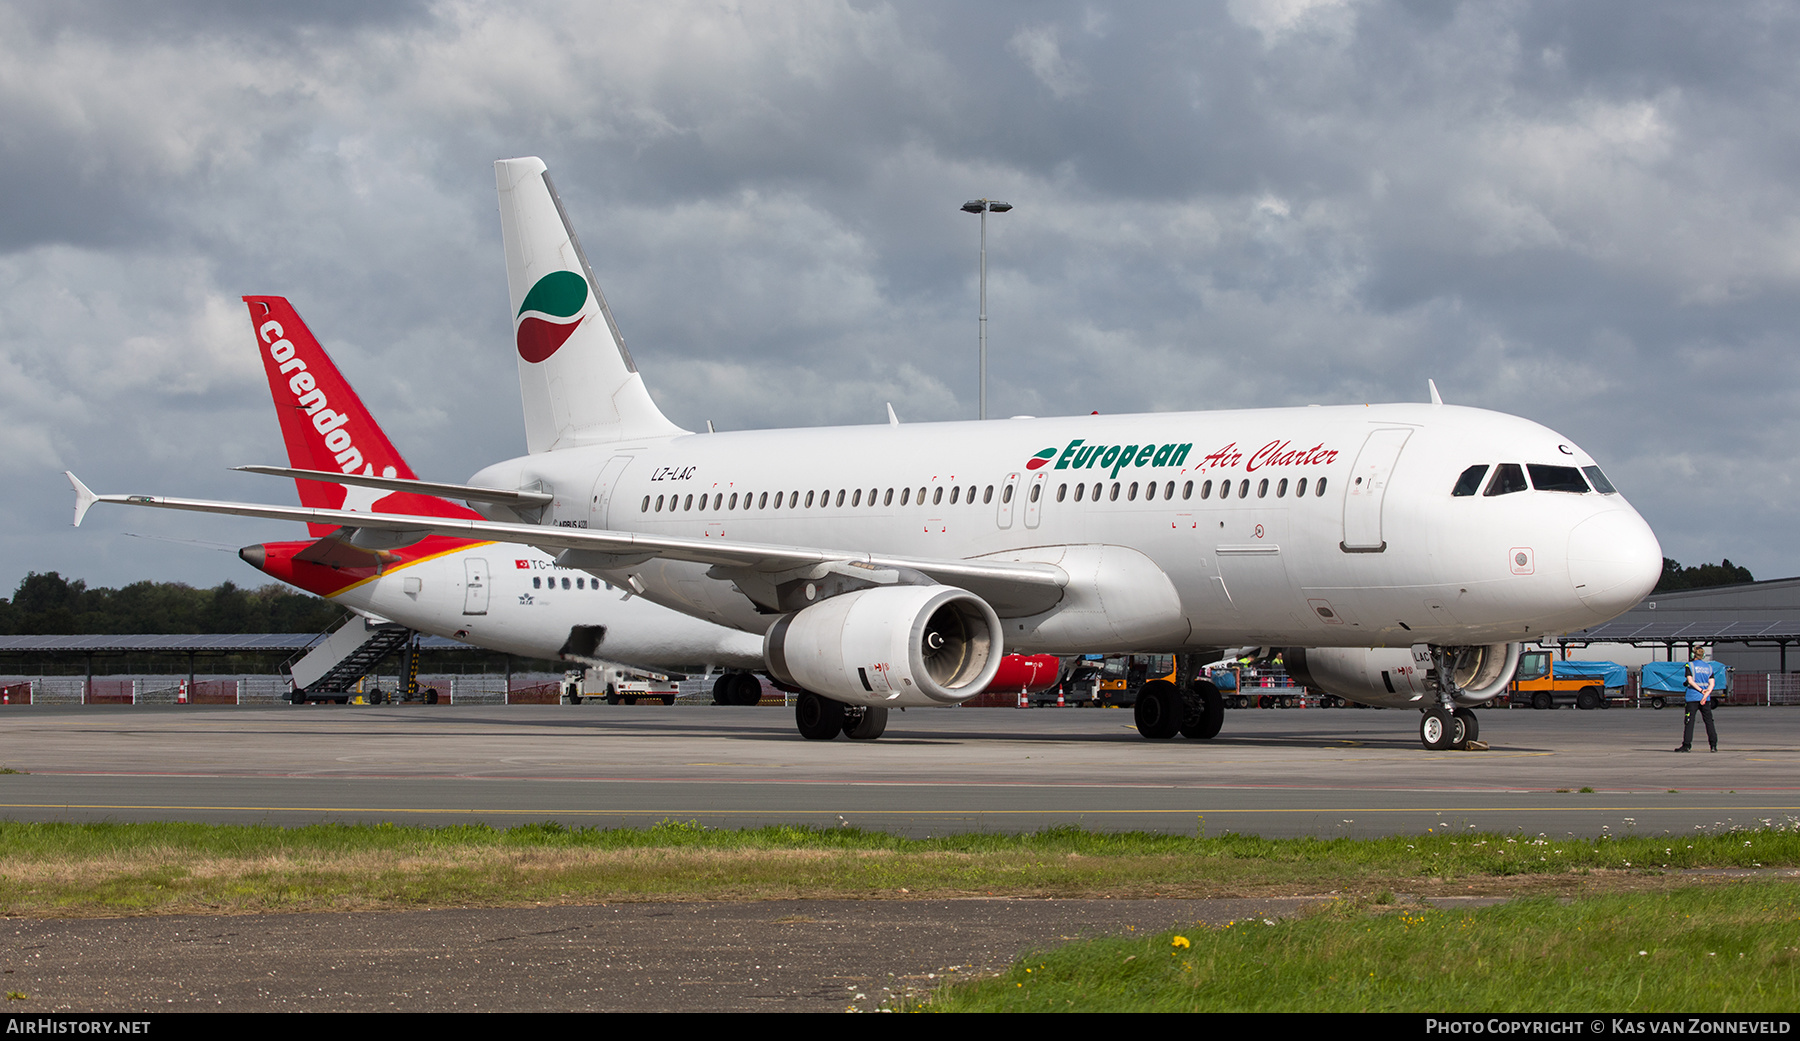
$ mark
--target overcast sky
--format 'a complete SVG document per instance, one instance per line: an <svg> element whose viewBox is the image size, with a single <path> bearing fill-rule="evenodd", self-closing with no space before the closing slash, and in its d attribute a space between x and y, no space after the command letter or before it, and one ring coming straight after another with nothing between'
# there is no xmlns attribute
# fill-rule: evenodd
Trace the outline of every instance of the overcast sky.
<svg viewBox="0 0 1800 1041"><path fill-rule="evenodd" d="M882 422L890 400L905 421L974 417L977 220L957 207L983 195L1016 205L989 224L990 412L1006 416L1425 399L1430 376L1448 401L1516 413L1556 428L1592 452L1681 562L1734 560L1764 579L1800 574L1792 523L1800 504L1792 447L1800 437L1800 62L1800 15L1788 4L1350 2L1282 0L1092 6L1052 3L579 3L0 2L0 596L35 569L114 586L144 579L262 584L234 549L299 531L263 522L99 508L75 530L64 468L99 490L293 502L292 484L228 472L230 465L286 462L241 295L288 295L423 478L457 481L524 448L491 162L530 153L545 158L642 372L669 417L691 428Z"/></svg>

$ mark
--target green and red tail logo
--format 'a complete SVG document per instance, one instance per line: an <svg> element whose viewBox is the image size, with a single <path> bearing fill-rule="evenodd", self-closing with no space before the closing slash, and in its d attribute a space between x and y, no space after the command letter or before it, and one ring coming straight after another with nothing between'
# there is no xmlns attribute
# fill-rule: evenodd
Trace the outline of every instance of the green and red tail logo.
<svg viewBox="0 0 1800 1041"><path fill-rule="evenodd" d="M537 281L527 294L518 312L515 338L518 352L525 361L536 363L546 360L562 346L582 322L581 313L587 303L589 291L586 279L575 272L564 270L549 273Z"/></svg>
<svg viewBox="0 0 1800 1041"><path fill-rule="evenodd" d="M1057 448L1051 447L1036 453L1026 464L1026 470L1035 471L1049 464L1057 455Z"/></svg>

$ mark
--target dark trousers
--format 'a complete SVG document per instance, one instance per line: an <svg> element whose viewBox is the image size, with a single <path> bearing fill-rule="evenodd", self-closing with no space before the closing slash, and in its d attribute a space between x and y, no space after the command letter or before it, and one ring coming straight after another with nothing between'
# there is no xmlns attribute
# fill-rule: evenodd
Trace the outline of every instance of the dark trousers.
<svg viewBox="0 0 1800 1041"><path fill-rule="evenodd" d="M1717 749L1717 738L1713 718L1712 704L1710 700L1705 702L1685 701L1683 749L1691 748L1694 728L1694 719L1697 714L1703 717L1710 748Z"/></svg>

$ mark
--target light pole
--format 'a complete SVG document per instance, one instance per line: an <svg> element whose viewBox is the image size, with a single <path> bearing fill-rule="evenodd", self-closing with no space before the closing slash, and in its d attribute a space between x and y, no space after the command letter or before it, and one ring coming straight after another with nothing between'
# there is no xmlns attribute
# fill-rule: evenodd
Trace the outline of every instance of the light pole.
<svg viewBox="0 0 1800 1041"><path fill-rule="evenodd" d="M986 217L989 212L1000 213L1009 211L1012 207L1009 203L984 198L967 202L961 207L962 211L979 214L981 218L980 278L979 349L979 420L987 419L987 403L986 382L987 378L986 315L985 229Z"/></svg>

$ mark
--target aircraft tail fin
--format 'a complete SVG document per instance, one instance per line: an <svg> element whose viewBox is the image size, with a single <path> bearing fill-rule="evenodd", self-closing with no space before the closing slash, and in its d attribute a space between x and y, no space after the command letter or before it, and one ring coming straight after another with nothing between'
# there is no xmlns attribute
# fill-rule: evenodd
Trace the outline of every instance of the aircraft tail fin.
<svg viewBox="0 0 1800 1041"><path fill-rule="evenodd" d="M414 473L286 298L275 296L244 296L248 305L290 463L293 468L416 480ZM304 507L452 517L477 517L476 513L440 497L348 486L311 480L295 480ZM317 537L336 529L330 525L308 525Z"/></svg>
<svg viewBox="0 0 1800 1041"><path fill-rule="evenodd" d="M580 445L687 433L666 418L652 400L625 345L541 159L528 157L498 161L495 169L529 452L537 453Z"/></svg>

